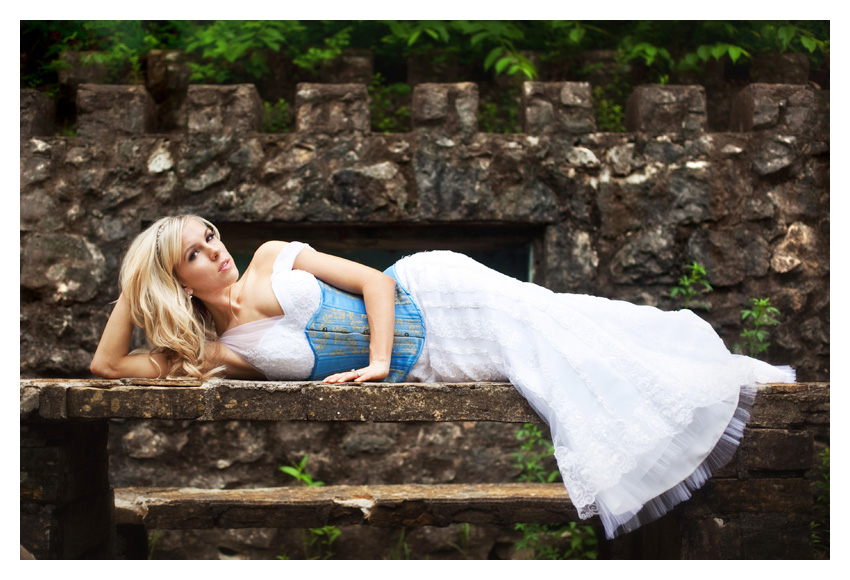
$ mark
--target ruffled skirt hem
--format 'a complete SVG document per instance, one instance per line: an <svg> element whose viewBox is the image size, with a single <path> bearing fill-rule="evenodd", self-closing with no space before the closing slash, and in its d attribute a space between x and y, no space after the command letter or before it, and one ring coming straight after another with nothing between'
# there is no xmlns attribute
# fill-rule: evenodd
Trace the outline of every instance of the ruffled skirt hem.
<svg viewBox="0 0 850 580"><path fill-rule="evenodd" d="M645 503L639 512L624 517L599 511L599 515L608 538L611 539L634 530L641 526L658 519L692 496L693 492L702 487L711 476L730 461L739 447L759 386L755 384L741 386L737 408L723 434L711 452L692 474L678 484ZM775 367L786 374L785 380L775 382L795 383L795 372L790 366Z"/></svg>

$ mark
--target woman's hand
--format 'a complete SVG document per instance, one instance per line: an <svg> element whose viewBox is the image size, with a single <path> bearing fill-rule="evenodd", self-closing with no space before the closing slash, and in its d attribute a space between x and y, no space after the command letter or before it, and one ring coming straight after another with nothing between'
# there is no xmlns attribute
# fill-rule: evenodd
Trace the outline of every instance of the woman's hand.
<svg viewBox="0 0 850 580"><path fill-rule="evenodd" d="M323 381L325 383L340 383L353 381L356 382L379 381L387 377L389 373L389 364L385 362L373 362L369 366L359 369L353 369L350 371L339 373L326 377Z"/></svg>

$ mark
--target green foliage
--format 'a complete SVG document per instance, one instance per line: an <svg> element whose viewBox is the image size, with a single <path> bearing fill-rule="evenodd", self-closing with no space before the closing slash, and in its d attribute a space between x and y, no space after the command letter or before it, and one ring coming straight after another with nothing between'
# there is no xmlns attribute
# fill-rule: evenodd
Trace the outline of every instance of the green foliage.
<svg viewBox="0 0 850 580"><path fill-rule="evenodd" d="M811 524L811 531L812 543L816 556L828 560L830 553L830 451L828 446L819 454L820 462L818 469L817 479L815 483L816 493L813 508L813 520Z"/></svg>
<svg viewBox="0 0 850 580"><path fill-rule="evenodd" d="M621 104L622 100L609 96L612 85L596 86L593 90L593 99L594 111L597 123L597 129L602 132L625 132L625 113L623 105Z"/></svg>
<svg viewBox="0 0 850 580"><path fill-rule="evenodd" d="M515 530L522 532L522 538L515 545L516 551L531 551L531 559L595 559L598 554L598 542L596 533L592 526L580 525L575 522L570 522L565 525L537 524L515 524ZM559 479L560 475L557 469L548 473L542 463L543 459L552 456L555 447L543 434L536 423L525 423L516 433L517 438L523 441L520 452L514 454L518 462L514 465L521 470L518 480L528 482L551 483Z"/></svg>
<svg viewBox="0 0 850 580"><path fill-rule="evenodd" d="M501 133L505 134L518 132L518 121L520 102L520 98L517 90L507 90L502 92L499 99L493 102L481 102L479 106L478 119L479 131L487 133Z"/></svg>
<svg viewBox="0 0 850 580"><path fill-rule="evenodd" d="M281 98L276 103L267 102L263 102L264 113L262 122L263 132L268 133L285 133L290 131L290 113L289 104L286 100Z"/></svg>
<svg viewBox="0 0 850 580"><path fill-rule="evenodd" d="M306 471L306 466L309 456L306 454L298 464L293 464L290 466L283 466L279 467L279 470L293 477L301 484L310 487L319 486L323 486L324 482L316 480L313 480L312 475Z"/></svg>
<svg viewBox="0 0 850 580"><path fill-rule="evenodd" d="M384 133L406 132L411 130L410 117L410 108L402 103L407 101L413 89L407 83L393 83L388 85L381 73L376 73L373 77L369 87L371 119L372 130Z"/></svg>
<svg viewBox="0 0 850 580"><path fill-rule="evenodd" d="M411 549L405 539L406 532L406 528L402 528L398 539L395 546L390 551L386 559L391 560L411 560Z"/></svg>
<svg viewBox="0 0 850 580"><path fill-rule="evenodd" d="M322 47L308 46L305 52L294 57L293 62L295 65L310 71L314 70L320 66L328 63L339 57L342 53L343 49L350 45L350 28L345 28L328 37L324 38Z"/></svg>
<svg viewBox="0 0 850 580"><path fill-rule="evenodd" d="M516 461L514 466L522 471L518 476L519 481L543 483L550 483L559 479L560 473L556 470L548 472L542 462L545 459L552 456L554 452L554 446L543 434L536 423L525 423L516 433L517 439L521 440L520 452L514 453Z"/></svg>
<svg viewBox="0 0 850 580"><path fill-rule="evenodd" d="M470 523L465 523L461 524L457 524L455 527L458 533L458 543L450 543L450 545L456 549L465 559L469 559L469 550L471 542L471 538Z"/></svg>
<svg viewBox="0 0 850 580"><path fill-rule="evenodd" d="M302 546L304 554L304 559L313 560L326 560L334 557L333 545L341 534L341 530L334 526L322 526L324 527L306 529L302 531ZM281 471L295 478L300 484L310 487L324 486L324 482L313 479L312 475L306 471L306 464L309 456L305 455L298 464L278 467ZM291 559L286 555L279 555L277 559Z"/></svg>
<svg viewBox="0 0 850 580"><path fill-rule="evenodd" d="M742 321L749 322L751 326L743 331L739 336L745 339L744 345L736 345L736 350L747 354L752 357L756 357L766 351L771 344L767 341L770 334L764 327L779 325L779 321L776 317L781 314L778 309L770 305L770 298L750 298L751 308L741 309Z"/></svg>
<svg viewBox="0 0 850 580"><path fill-rule="evenodd" d="M533 555L530 559L545 560L567 560L598 559L598 541L594 527L587 525L581 525L575 522L570 522L565 525L539 524L515 524L515 529L523 533L523 537L514 546L519 551L530 550Z"/></svg>
<svg viewBox="0 0 850 580"><path fill-rule="evenodd" d="M190 82L209 82L220 83L231 82L235 77L235 73L240 69L250 77L258 79L267 74L269 70L267 52L279 52L285 43L304 28L296 21L263 21L219 20L204 26L198 26L193 30L183 48L188 53L194 53L201 61L189 61L191 71Z"/></svg>
<svg viewBox="0 0 850 580"><path fill-rule="evenodd" d="M671 289L670 296L673 298L680 296L684 299L684 309L691 309L691 303L701 294L705 294L714 290L707 280L707 273L704 267L696 262L694 262L684 268L690 272L678 279L677 286ZM710 310L710 306L707 303L703 302L698 305L706 310Z"/></svg>
<svg viewBox="0 0 850 580"><path fill-rule="evenodd" d="M149 536L147 542L147 560L153 560L157 543L159 539L159 534L157 530L153 530Z"/></svg>

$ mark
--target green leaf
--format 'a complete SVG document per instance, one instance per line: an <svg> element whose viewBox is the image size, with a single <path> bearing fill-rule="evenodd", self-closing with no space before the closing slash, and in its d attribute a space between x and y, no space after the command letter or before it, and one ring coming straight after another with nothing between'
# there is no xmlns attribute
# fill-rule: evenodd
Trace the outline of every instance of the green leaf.
<svg viewBox="0 0 850 580"><path fill-rule="evenodd" d="M702 61L707 62L712 55L712 48L707 45L702 45L697 48L697 54Z"/></svg>
<svg viewBox="0 0 850 580"><path fill-rule="evenodd" d="M741 47L730 45L728 49L728 53L733 63L737 62L743 52L743 50Z"/></svg>
<svg viewBox="0 0 850 580"><path fill-rule="evenodd" d="M569 36L569 41L574 44L579 44L583 38L586 32L584 28L583 28L577 26L571 30Z"/></svg>
<svg viewBox="0 0 850 580"><path fill-rule="evenodd" d="M490 51L485 59L484 64L484 70L488 70L492 67L494 62L499 58L503 51L503 47L499 46L494 48Z"/></svg>
<svg viewBox="0 0 850 580"><path fill-rule="evenodd" d="M805 36L801 36L800 39L801 44L812 53L816 50L817 46L817 41L811 37Z"/></svg>
<svg viewBox="0 0 850 580"><path fill-rule="evenodd" d="M720 60L727 52L728 45L721 43L717 43L711 50L711 54L716 60Z"/></svg>
<svg viewBox="0 0 850 580"><path fill-rule="evenodd" d="M797 29L794 25L780 27L777 34L782 44L781 47L782 51L786 50L790 43L792 41Z"/></svg>
<svg viewBox="0 0 850 580"><path fill-rule="evenodd" d="M500 74L506 67L513 63L513 57L509 56L504 56L498 60L495 66L495 71Z"/></svg>
<svg viewBox="0 0 850 580"><path fill-rule="evenodd" d="M283 472L286 473L291 476L297 478L299 477L299 471L292 467L288 466L282 466L278 468Z"/></svg>

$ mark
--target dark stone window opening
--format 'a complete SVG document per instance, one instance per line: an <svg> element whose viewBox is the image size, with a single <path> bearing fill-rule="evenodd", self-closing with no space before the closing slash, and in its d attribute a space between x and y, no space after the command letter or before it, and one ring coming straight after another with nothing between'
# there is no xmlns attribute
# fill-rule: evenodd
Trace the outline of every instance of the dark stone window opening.
<svg viewBox="0 0 850 580"><path fill-rule="evenodd" d="M223 241L233 256L241 273L246 268L256 248L267 240L298 241L309 244L316 250L362 263L383 271L402 257L421 251L450 250L463 253L495 270L523 281L534 281L535 256L539 256L544 226L523 224L387 224L374 225L308 224L217 222Z"/></svg>

